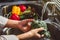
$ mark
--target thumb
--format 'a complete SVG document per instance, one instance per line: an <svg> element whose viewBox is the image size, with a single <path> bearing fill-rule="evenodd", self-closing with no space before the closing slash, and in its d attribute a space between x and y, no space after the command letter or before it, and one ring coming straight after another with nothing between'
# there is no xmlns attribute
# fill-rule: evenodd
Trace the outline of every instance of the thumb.
<svg viewBox="0 0 60 40"><path fill-rule="evenodd" d="M41 35L37 33L36 36L39 38L44 37L44 34Z"/></svg>
<svg viewBox="0 0 60 40"><path fill-rule="evenodd" d="M36 30L37 32L42 31L45 29L42 27L40 28L39 28Z"/></svg>
<svg viewBox="0 0 60 40"><path fill-rule="evenodd" d="M41 35L37 33L36 36L36 37L41 38L42 36Z"/></svg>
<svg viewBox="0 0 60 40"><path fill-rule="evenodd" d="M33 19L26 19L27 22L31 22L35 20Z"/></svg>

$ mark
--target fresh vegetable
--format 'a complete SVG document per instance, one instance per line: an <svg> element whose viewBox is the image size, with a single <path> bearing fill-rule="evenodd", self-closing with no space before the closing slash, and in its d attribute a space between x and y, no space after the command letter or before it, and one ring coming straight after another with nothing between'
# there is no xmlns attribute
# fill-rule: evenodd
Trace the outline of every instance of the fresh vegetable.
<svg viewBox="0 0 60 40"><path fill-rule="evenodd" d="M13 6L12 9L12 14L20 15L21 12L19 7L17 6Z"/></svg>
<svg viewBox="0 0 60 40"><path fill-rule="evenodd" d="M27 19L38 19L38 15L37 17L36 13L26 12L22 15L20 15L20 19L22 20Z"/></svg>
<svg viewBox="0 0 60 40"><path fill-rule="evenodd" d="M43 27L45 30L44 30L39 34L44 34L46 36L44 37L50 38L50 34L48 30L47 25L44 21L34 20L36 21L34 21L31 23L32 29Z"/></svg>
<svg viewBox="0 0 60 40"><path fill-rule="evenodd" d="M32 11L30 10L25 10L25 11L21 13L23 14L30 13Z"/></svg>
<svg viewBox="0 0 60 40"><path fill-rule="evenodd" d="M30 10L25 10L25 11L20 13L20 16L26 14L28 14L32 11Z"/></svg>
<svg viewBox="0 0 60 40"><path fill-rule="evenodd" d="M27 6L29 7L26 9L31 10L31 6Z"/></svg>
<svg viewBox="0 0 60 40"><path fill-rule="evenodd" d="M20 17L18 15L14 14L13 13L10 17L10 19L15 20L20 20Z"/></svg>
<svg viewBox="0 0 60 40"><path fill-rule="evenodd" d="M19 6L21 10L21 12L23 12L27 9L25 5L21 5Z"/></svg>

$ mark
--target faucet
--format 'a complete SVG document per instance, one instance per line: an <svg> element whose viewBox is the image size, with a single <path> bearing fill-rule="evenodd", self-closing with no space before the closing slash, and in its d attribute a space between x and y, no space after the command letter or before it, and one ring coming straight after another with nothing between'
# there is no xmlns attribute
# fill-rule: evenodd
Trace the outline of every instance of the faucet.
<svg viewBox="0 0 60 40"><path fill-rule="evenodd" d="M46 2L48 3L44 4L42 11L41 21L42 19L43 21L43 16L47 8L48 13L49 12L50 14L50 11L47 6L49 5L47 4L54 4L55 5L57 3L53 2Z"/></svg>

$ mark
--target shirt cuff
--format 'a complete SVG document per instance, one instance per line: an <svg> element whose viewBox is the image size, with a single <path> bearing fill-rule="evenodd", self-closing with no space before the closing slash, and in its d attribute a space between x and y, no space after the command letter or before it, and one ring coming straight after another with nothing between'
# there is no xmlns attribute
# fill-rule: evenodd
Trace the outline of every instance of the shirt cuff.
<svg viewBox="0 0 60 40"><path fill-rule="evenodd" d="M4 39L9 40L20 40L16 37L18 36L12 35L1 35L0 37L2 40L6 40Z"/></svg>
<svg viewBox="0 0 60 40"><path fill-rule="evenodd" d="M0 27L4 27L6 24L8 20L8 19L2 16L0 16Z"/></svg>

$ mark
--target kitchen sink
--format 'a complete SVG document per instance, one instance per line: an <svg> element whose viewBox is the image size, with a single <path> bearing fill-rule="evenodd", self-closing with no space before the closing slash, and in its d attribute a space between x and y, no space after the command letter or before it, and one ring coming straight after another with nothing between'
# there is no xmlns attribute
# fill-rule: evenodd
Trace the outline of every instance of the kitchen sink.
<svg viewBox="0 0 60 40"><path fill-rule="evenodd" d="M44 16L43 16L43 20L45 20L48 22L50 21L51 23L47 23L49 32L50 31L51 34L51 39L50 40L60 40L60 25L56 21L54 18L53 22L57 23L58 25L57 25L51 22L50 20L53 20L49 18L49 16L46 10L46 13L44 14ZM43 9L43 5L41 4L38 5L38 3L33 3L33 2L31 3L31 2L25 3L25 2L23 3L21 2L21 4L23 4L26 5L27 7L28 5L31 6L32 8L34 8L35 11L38 15L39 18L38 19L41 19L41 15L42 15L42 9ZM3 17L5 15L4 9L5 9L4 6L8 6L6 10L8 14L11 11L11 8L13 5L21 5L18 3L18 4L16 4L17 2L11 3L11 4L10 3L5 3L5 5L4 5L1 3L3 5L2 10L3 10L2 14L3 13ZM10 30L8 30L8 32L10 36L11 34L18 35L19 34L25 33L18 29L10 29ZM31 38L26 40L44 40L44 39L38 39L38 38ZM60 21L60 18L59 17L60 17L60 15L58 15L56 17ZM8 34L6 32L4 34ZM50 19L47 21L47 19ZM48 40L48 39L45 39L45 40ZM10 5L7 4L10 4ZM8 18L8 17L7 17ZM52 17L51 17L52 18ZM58 26L59 25L59 26Z"/></svg>

